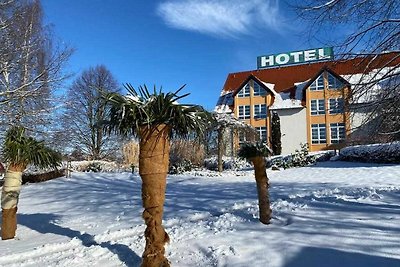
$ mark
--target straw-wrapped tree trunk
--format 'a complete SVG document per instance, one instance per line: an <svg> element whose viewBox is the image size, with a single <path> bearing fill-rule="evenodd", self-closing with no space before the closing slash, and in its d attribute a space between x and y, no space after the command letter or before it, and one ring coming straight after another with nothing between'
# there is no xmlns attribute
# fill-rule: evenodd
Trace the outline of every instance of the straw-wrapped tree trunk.
<svg viewBox="0 0 400 267"><path fill-rule="evenodd" d="M1 195L2 219L1 232L1 236L3 240L15 238L17 226L17 209L22 181L22 173L30 163L42 168L53 167L57 167L61 161L61 155L45 146L43 142L38 141L25 135L25 128L14 126L7 131L3 148L3 157L8 163L8 167L4 178L4 182Z"/></svg>
<svg viewBox="0 0 400 267"><path fill-rule="evenodd" d="M139 135L140 137L139 172L142 179L142 198L144 210L143 217L147 227L145 231L146 241L146 247L143 256L143 261L142 266L170 266L167 260L164 256L165 249L164 247L165 243L169 242L169 237L162 225L162 221L165 197L166 185L166 179L169 166L170 136L170 127L164 124L162 124L154 128L143 126L140 129Z"/></svg>
<svg viewBox="0 0 400 267"><path fill-rule="evenodd" d="M253 163L255 174L255 178L257 187L259 210L259 220L264 224L269 224L272 216L272 211L270 206L269 187L269 180L266 173L266 168L265 161L264 157L269 155L272 151L264 144L260 143L252 144L254 143L245 143L240 149L238 153L239 157L244 158L249 160Z"/></svg>
<svg viewBox="0 0 400 267"><path fill-rule="evenodd" d="M17 212L17 208L22 181L22 173L27 167L23 165L17 165L11 164L8 168L5 175L1 198L2 216L1 236L3 240L11 239L15 237L17 226L17 218L16 214Z"/></svg>
<svg viewBox="0 0 400 267"><path fill-rule="evenodd" d="M142 267L163 267L171 265L164 255L165 251L164 245L170 240L162 225L166 186L166 180L169 164L170 139L172 132L179 136L186 136L191 132L202 134L211 120L210 115L201 106L177 104L177 100L189 95L178 96L177 94L183 87L174 93L165 94L155 89L153 93L149 92L147 88L139 88L139 94L129 83L126 87L129 96L123 96L117 93L112 93L105 95L108 105L108 118L105 124L105 129L109 132L116 132L123 135L133 134L139 138L140 153L139 158L139 172L142 179L142 200L144 209L143 216L146 226L145 235L146 243L143 255Z"/></svg>
<svg viewBox="0 0 400 267"><path fill-rule="evenodd" d="M269 180L266 173L266 167L264 157L260 156L255 157L251 157L249 160L253 163L255 173L255 177L257 188L258 197L259 213L259 220L265 224L269 224L272 215L272 211L270 207L270 201L268 187L269 189Z"/></svg>

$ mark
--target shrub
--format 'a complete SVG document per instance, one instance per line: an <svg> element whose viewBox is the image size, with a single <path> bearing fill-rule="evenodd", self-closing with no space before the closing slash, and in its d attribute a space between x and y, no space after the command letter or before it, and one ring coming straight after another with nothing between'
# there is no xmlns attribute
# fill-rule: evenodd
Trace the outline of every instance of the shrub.
<svg viewBox="0 0 400 267"><path fill-rule="evenodd" d="M385 144L363 145L351 147L347 147L341 150L339 156L339 160L348 161L368 162L383 163L400 163L400 142L393 143Z"/></svg>
<svg viewBox="0 0 400 267"><path fill-rule="evenodd" d="M301 148L300 150L296 149L295 152L288 156L276 158L269 161L266 167L270 167L274 165L277 167L286 169L289 168L298 167L302 167L310 165L315 163L317 158L315 155L310 155L309 152L308 144L301 144Z"/></svg>
<svg viewBox="0 0 400 267"><path fill-rule="evenodd" d="M98 162L92 162L86 167L87 168L82 171L87 172L100 172L102 171L102 167L100 163Z"/></svg>
<svg viewBox="0 0 400 267"><path fill-rule="evenodd" d="M122 149L123 159L123 163L126 165L135 166L135 167L139 166L139 145L137 141L131 141L123 145Z"/></svg>
<svg viewBox="0 0 400 267"><path fill-rule="evenodd" d="M184 160L172 165L170 163L169 174L181 174L185 172L191 171L195 166L188 160L185 160L184 158Z"/></svg>
<svg viewBox="0 0 400 267"><path fill-rule="evenodd" d="M251 167L251 164L249 163L245 160L239 158L227 157L224 156L222 159L223 165L223 169L226 170L238 170ZM209 170L216 171L218 170L218 161L217 157L213 156L215 157L208 158L204 160L204 167Z"/></svg>
<svg viewBox="0 0 400 267"><path fill-rule="evenodd" d="M171 142L170 155L170 160L169 173L174 174L180 173L184 172L189 171L196 167L201 167L203 163L205 155L205 150L203 145L198 142L193 140L178 139Z"/></svg>

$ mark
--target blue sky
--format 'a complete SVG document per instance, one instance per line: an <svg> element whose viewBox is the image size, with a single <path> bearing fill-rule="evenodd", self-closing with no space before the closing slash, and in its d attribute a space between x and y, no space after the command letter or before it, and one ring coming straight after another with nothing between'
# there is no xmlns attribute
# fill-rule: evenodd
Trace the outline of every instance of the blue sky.
<svg viewBox="0 0 400 267"><path fill-rule="evenodd" d="M42 0L46 23L54 26L53 30L57 38L76 49L68 65L67 70L76 74L89 67L104 64L113 74L120 83L130 83L135 87L144 84L162 86L166 92L178 89L182 84L187 84L185 92L191 93L186 102L200 104L210 110L214 107L228 73L256 69L257 56L316 47L321 44L311 44L302 35L304 23L296 21L292 11L280 0L176 0L152 1L126 0Z"/></svg>

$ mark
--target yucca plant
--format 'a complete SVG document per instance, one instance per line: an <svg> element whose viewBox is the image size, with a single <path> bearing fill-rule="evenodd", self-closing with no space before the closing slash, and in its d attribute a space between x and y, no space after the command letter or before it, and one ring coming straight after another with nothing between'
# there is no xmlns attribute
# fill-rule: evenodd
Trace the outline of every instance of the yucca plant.
<svg viewBox="0 0 400 267"><path fill-rule="evenodd" d="M269 224L271 219L272 213L270 206L269 191L269 180L266 173L266 166L264 157L269 156L272 152L269 147L265 144L260 142L261 143L246 143L242 145L238 152L238 156L245 159L249 160L253 163L255 174L255 178L257 186L258 199L259 209L259 220L265 224Z"/></svg>
<svg viewBox="0 0 400 267"><path fill-rule="evenodd" d="M130 84L126 84L128 95L124 96L117 93L112 93L105 95L108 105L108 119L105 123L105 130L109 133L114 132L124 135L133 135L139 138L139 171L142 181L142 200L144 209L143 216L146 226L145 235L146 241L145 250L142 256L142 266L147 267L171 266L164 255L165 251L164 244L169 242L169 238L162 225L162 221L166 186L166 180L169 164L170 139L172 134L185 137L192 132L202 135L210 121L212 116L199 105L184 105L176 102L190 94L178 95L184 86L175 92L163 93L155 88L151 93L145 85L136 91Z"/></svg>
<svg viewBox="0 0 400 267"><path fill-rule="evenodd" d="M35 165L41 168L56 168L61 162L61 156L60 154L45 146L44 142L35 140L34 138L26 136L26 132L24 128L19 126L13 126L6 132L3 148L3 158L8 163L8 167L4 179L1 198L2 214L2 220L1 235L3 240L14 238L17 227L17 221L16 214L22 180L22 172L26 169L28 165Z"/></svg>

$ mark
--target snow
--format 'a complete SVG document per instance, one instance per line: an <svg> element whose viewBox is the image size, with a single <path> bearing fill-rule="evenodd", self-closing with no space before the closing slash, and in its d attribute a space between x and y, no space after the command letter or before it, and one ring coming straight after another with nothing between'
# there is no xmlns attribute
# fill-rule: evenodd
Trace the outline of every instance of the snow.
<svg viewBox="0 0 400 267"><path fill-rule="evenodd" d="M354 102L359 104L363 103L367 103L373 100L379 93L382 88L378 81L385 79L389 72L391 77L395 75L399 75L399 73L396 69L396 67L385 67L385 68L374 70L366 74L364 73L351 74L347 75L341 75L346 80L352 85L354 94L353 96ZM369 90L363 90L367 86Z"/></svg>
<svg viewBox="0 0 400 267"><path fill-rule="evenodd" d="M275 94L275 100L273 104L270 108L271 110L286 109L300 108L304 108L302 105L302 96L303 92L302 92L304 87L307 83L309 81L307 81L303 82L295 83L296 87L295 98L293 99L290 98L290 92L286 93L282 92L284 93Z"/></svg>
<svg viewBox="0 0 400 267"><path fill-rule="evenodd" d="M261 266L282 267L339 266L377 266L400 267L400 165L391 165L334 161L320 163L311 167L289 169L282 171L268 171L273 213L272 224L263 226L258 220L258 209L255 184L252 170L223 172L197 171L183 175L169 176L165 204L164 224L172 242L166 246L166 254L173 266ZM62 178L38 184L23 185L19 207L17 238L13 240L0 241L0 266L139 266L145 242L143 234L145 228L141 216L141 180L137 174L121 173L74 173L71 178Z"/></svg>
<svg viewBox="0 0 400 267"><path fill-rule="evenodd" d="M227 114L232 113L232 109L228 106L230 105L222 104L224 105L216 105L215 109L214 107L214 112L221 114Z"/></svg>

